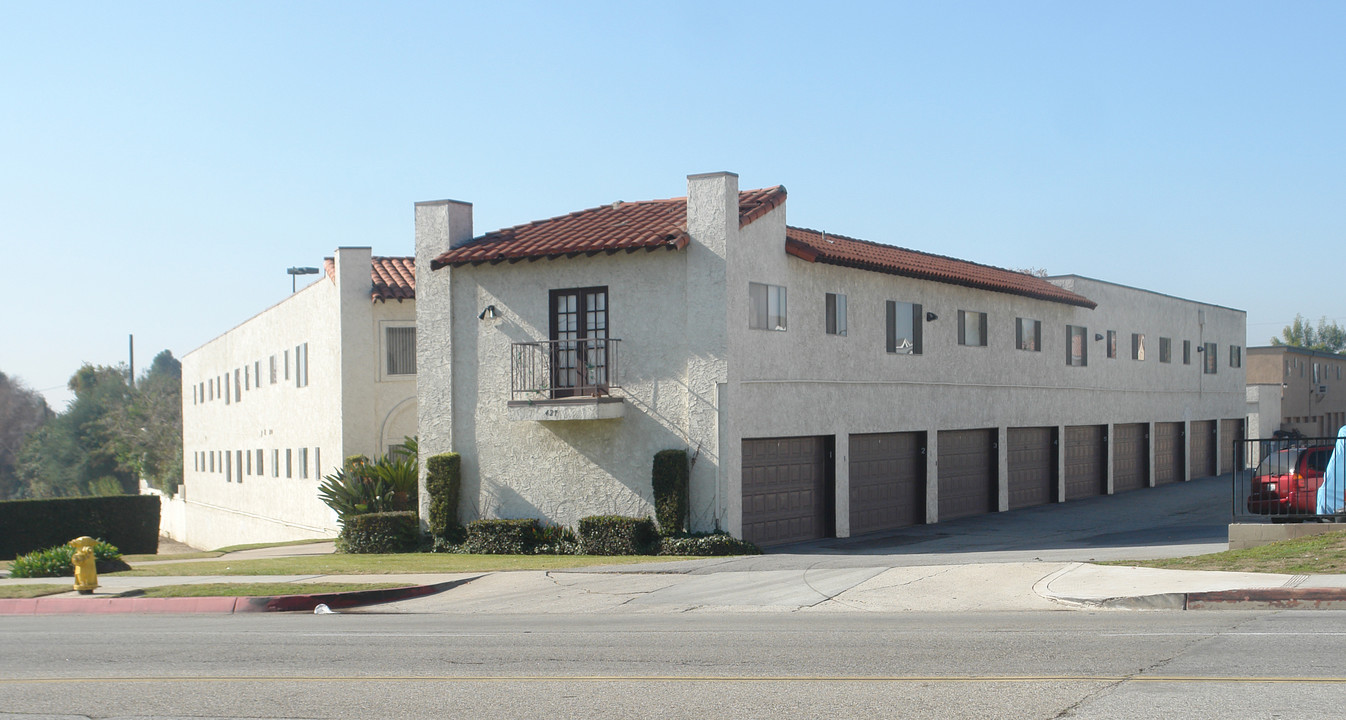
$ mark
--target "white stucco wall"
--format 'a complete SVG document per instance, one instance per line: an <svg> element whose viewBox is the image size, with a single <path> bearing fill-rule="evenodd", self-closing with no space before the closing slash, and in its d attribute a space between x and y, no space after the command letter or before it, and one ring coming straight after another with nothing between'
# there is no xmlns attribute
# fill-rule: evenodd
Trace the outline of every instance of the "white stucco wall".
<svg viewBox="0 0 1346 720"><path fill-rule="evenodd" d="M183 357L186 542L196 547L211 548L234 544L335 536L339 529L333 513L316 495L322 476L339 467L344 456L357 453L373 455L383 451L382 433L390 416L400 417L408 400L414 406L414 378L379 381L380 320L413 321L414 302L372 304L369 248L340 248L336 254L336 280L324 277ZM307 344L307 386L297 387L297 346ZM229 374L229 403L208 389L202 398L201 382L223 384L224 373ZM246 385L235 402L233 377L236 369ZM226 478L221 454L231 452L231 478ZM236 468L239 450L246 452L241 479ZM277 383L270 383L271 357L277 362ZM300 448L307 451L306 473L300 469ZM263 450L262 473L256 467L256 450ZM210 469L210 452L215 454L215 470ZM279 478L272 467L278 456ZM291 453L287 478L286 452ZM260 385L254 375L260 366Z"/></svg>

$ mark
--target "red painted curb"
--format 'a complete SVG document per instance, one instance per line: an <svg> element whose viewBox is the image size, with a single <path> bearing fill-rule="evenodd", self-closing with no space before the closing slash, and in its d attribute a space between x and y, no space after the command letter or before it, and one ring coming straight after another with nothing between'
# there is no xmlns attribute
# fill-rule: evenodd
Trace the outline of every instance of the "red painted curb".
<svg viewBox="0 0 1346 720"><path fill-rule="evenodd" d="M150 613L221 613L299 611L311 612L318 604L326 604L329 608L338 609L385 603L432 595L476 579L468 578L431 585L337 593L264 597L106 598L45 597L24 599L0 599L0 615Z"/></svg>

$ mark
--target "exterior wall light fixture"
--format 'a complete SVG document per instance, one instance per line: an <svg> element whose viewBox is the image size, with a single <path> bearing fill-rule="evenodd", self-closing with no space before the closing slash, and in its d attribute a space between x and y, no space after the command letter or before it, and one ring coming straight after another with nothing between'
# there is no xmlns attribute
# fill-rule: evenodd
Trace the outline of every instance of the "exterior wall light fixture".
<svg viewBox="0 0 1346 720"><path fill-rule="evenodd" d="M491 320L496 319L499 315L497 308L493 305L487 305L479 315L479 320Z"/></svg>
<svg viewBox="0 0 1346 720"><path fill-rule="evenodd" d="M926 312L925 318L927 322L932 322L938 319L938 316L933 312Z"/></svg>
<svg viewBox="0 0 1346 720"><path fill-rule="evenodd" d="M1100 333L1096 333L1094 337L1095 341L1101 341L1104 339L1104 335Z"/></svg>

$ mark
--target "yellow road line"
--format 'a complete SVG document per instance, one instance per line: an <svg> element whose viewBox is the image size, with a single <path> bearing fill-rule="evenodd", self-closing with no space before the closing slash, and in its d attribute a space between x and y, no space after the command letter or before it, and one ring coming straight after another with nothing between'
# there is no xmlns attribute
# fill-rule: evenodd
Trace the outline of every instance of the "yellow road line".
<svg viewBox="0 0 1346 720"><path fill-rule="evenodd" d="M284 677L220 676L185 677L45 677L0 679L0 685L37 684L146 683L341 683L364 682L433 683L536 683L559 682L604 683L684 683L689 682L712 683L1022 683L1073 682L1210 683L1265 684L1346 684L1346 677L1290 677L1268 676L1239 677L1211 676L1013 675L924 676L918 675L868 676L605 676L524 675L520 676L362 676Z"/></svg>

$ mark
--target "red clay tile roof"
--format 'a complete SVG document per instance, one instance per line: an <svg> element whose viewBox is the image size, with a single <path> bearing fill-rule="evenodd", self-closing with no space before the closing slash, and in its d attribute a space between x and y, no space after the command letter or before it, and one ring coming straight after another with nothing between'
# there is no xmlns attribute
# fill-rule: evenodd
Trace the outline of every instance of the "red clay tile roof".
<svg viewBox="0 0 1346 720"><path fill-rule="evenodd" d="M371 278L372 282L371 301L406 300L415 300L415 266L414 257L393 257L373 256L371 266ZM325 258L325 271L330 280L335 280L335 267L334 258Z"/></svg>
<svg viewBox="0 0 1346 720"><path fill-rule="evenodd" d="M1013 271L946 257L846 237L809 229L786 227L786 253L810 262L819 262L1029 297L1088 308L1095 308L1097 304L1087 298L1068 291L1041 278Z"/></svg>
<svg viewBox="0 0 1346 720"><path fill-rule="evenodd" d="M634 202L618 202L488 233L464 245L441 254L431 264L432 270L448 265L456 266L492 262L528 260L627 251L684 248L689 241L686 225L686 198ZM748 225L785 201L786 191L782 185L770 188L741 192L739 201L740 227Z"/></svg>

